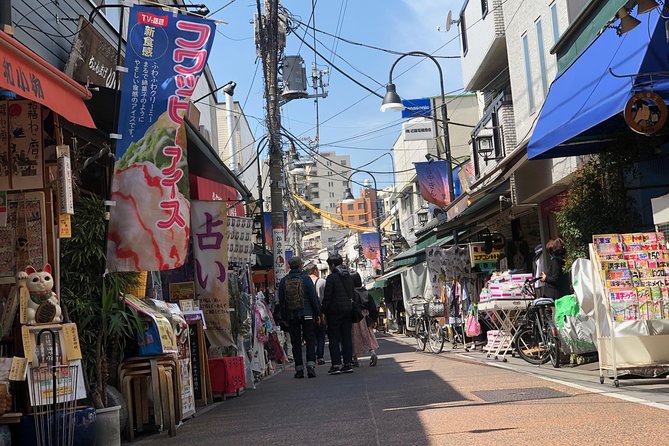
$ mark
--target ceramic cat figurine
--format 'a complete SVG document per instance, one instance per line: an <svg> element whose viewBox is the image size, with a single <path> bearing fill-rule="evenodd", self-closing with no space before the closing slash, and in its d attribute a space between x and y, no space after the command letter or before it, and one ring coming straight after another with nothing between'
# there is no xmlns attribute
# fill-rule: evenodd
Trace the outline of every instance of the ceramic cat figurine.
<svg viewBox="0 0 669 446"><path fill-rule="evenodd" d="M30 325L48 323L58 323L62 322L62 316L61 309L58 297L52 290L54 285L53 277L51 275L51 266L47 263L41 271L37 271L31 266L27 267L24 272L17 273L17 283L19 287L26 287L29 293L29 297L26 314L26 323Z"/></svg>

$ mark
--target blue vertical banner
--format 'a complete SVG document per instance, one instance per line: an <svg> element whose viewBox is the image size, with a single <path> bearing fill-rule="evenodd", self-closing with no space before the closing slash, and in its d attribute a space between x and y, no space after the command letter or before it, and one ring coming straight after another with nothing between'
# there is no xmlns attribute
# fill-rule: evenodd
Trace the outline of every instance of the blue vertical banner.
<svg viewBox="0 0 669 446"><path fill-rule="evenodd" d="M116 162L113 180L111 214L108 234L107 267L109 271L155 271L177 268L186 261L190 229L190 205L185 132L182 125L192 95L208 60L215 32L215 22L197 17L169 12L153 8L133 6L130 11L125 63L127 70L123 77L118 132L121 137L116 146Z"/></svg>

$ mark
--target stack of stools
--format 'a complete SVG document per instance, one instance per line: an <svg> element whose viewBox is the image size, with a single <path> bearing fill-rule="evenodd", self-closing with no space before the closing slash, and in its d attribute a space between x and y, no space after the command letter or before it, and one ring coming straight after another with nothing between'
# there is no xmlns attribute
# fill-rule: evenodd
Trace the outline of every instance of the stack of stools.
<svg viewBox="0 0 669 446"><path fill-rule="evenodd" d="M123 396L128 406L128 422L126 428L127 437L130 441L134 440L135 428L138 433L143 430L144 425L149 424L149 408L151 399L153 411L153 421L160 431L167 428L170 436L176 435L176 423L181 420L181 404L175 404L181 397L181 393L176 354L163 354L162 355L127 358L119 367L119 379Z"/></svg>

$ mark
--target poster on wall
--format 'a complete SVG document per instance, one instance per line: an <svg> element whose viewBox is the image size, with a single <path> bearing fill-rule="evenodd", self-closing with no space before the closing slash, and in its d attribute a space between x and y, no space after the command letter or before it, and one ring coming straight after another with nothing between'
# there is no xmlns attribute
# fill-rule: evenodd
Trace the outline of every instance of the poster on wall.
<svg viewBox="0 0 669 446"><path fill-rule="evenodd" d="M252 259L255 255L253 248L253 219L244 217L234 217L228 216L228 260L230 264L243 264L252 263Z"/></svg>
<svg viewBox="0 0 669 446"><path fill-rule="evenodd" d="M231 323L229 311L229 296L227 278L228 252L227 225L227 204L223 201L192 201L191 218L193 233L193 247L195 262L195 281L197 296L200 301L200 308L204 312L207 322L206 335L211 344L216 347L226 347L235 345L231 330Z"/></svg>
<svg viewBox="0 0 669 446"><path fill-rule="evenodd" d="M29 264L39 271L47 262L47 246L46 223L45 196L44 192L31 192L27 193L7 193L7 225L0 228L0 284L15 282L16 273L24 270Z"/></svg>
<svg viewBox="0 0 669 446"><path fill-rule="evenodd" d="M123 77L118 132L121 138L116 145L116 161L113 179L111 216L108 235L107 268L111 271L156 271L177 268L186 262L190 232L189 181L184 128L182 124L190 99L207 62L215 32L215 22L190 15L175 14L147 7L133 6L130 11L125 67L129 70Z"/></svg>

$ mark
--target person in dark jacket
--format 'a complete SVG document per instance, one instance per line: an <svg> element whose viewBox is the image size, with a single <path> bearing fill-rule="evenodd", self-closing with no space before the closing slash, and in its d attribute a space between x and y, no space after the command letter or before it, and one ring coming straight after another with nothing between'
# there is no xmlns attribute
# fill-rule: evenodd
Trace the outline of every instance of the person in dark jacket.
<svg viewBox="0 0 669 446"><path fill-rule="evenodd" d="M303 264L301 258L296 256L289 260L290 271L287 276L281 279L278 290L278 296L282 319L287 325L291 340L293 357L295 362L295 378L304 378L304 369L302 353L302 342L303 336L306 343L307 376L315 379L316 351L315 319L321 315L321 309L313 282L302 270ZM287 309L286 280L296 277L302 279L303 301L303 307L297 310L291 310Z"/></svg>
<svg viewBox="0 0 669 446"><path fill-rule="evenodd" d="M570 294L570 282L569 275L564 272L565 259L564 258L566 253L563 240L561 238L557 238L548 242L546 246L547 252L549 257L547 271L542 273L541 280L545 283L543 296L549 298L558 299L566 295Z"/></svg>
<svg viewBox="0 0 669 446"><path fill-rule="evenodd" d="M343 259L336 253L327 259L331 274L327 275L322 306L322 310L326 319L329 342L329 348L332 364L327 374L333 375L344 373L352 373L352 337L351 333L352 325L352 298L354 294L353 282L348 269L343 266ZM344 363L342 368L342 355Z"/></svg>

